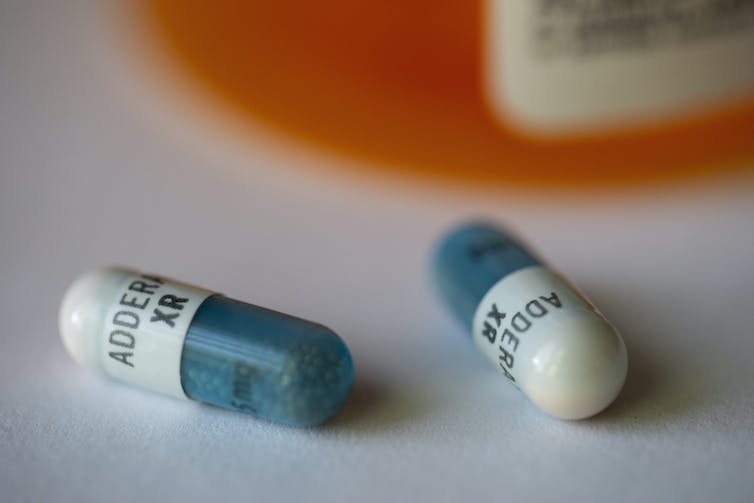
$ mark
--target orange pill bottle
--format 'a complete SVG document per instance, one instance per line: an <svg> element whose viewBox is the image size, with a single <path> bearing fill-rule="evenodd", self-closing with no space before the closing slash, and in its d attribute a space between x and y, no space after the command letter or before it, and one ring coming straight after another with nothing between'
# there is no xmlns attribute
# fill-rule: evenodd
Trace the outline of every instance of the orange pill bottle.
<svg viewBox="0 0 754 503"><path fill-rule="evenodd" d="M299 139L401 173L495 184L518 182L541 184L628 182L689 176L754 165L754 3L723 0L648 0L632 2L597 0L376 1L322 0L316 2L146 0L145 18L183 67L207 89L248 116Z"/></svg>

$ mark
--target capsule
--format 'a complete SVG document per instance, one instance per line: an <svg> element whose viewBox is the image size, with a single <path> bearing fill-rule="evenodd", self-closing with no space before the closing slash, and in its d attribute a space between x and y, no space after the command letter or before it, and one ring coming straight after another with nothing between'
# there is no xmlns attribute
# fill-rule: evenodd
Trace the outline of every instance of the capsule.
<svg viewBox="0 0 754 503"><path fill-rule="evenodd" d="M628 365L626 348L620 335L593 305L556 273L548 269L542 262L504 230L486 222L473 222L451 231L439 244L434 255L433 274L439 294L460 321L470 329L475 345L498 369L511 382L542 410L555 417L566 419L579 419L591 416L606 408L618 395L624 383Z"/></svg>
<svg viewBox="0 0 754 503"><path fill-rule="evenodd" d="M288 425L301 427L319 424L334 415L344 402L351 388L354 372L350 353L341 339L332 331L321 325L235 300L213 292L156 276L118 268L110 268L83 275L71 285L64 296L59 314L59 327L64 346L79 364L99 371L117 380L176 397L191 399Z"/></svg>

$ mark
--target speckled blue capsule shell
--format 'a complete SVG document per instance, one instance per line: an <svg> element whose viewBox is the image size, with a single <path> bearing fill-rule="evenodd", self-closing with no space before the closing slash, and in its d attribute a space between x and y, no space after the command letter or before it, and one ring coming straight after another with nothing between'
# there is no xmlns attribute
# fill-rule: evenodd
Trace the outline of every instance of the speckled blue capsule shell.
<svg viewBox="0 0 754 503"><path fill-rule="evenodd" d="M193 399L228 409L249 413L271 421L299 427L316 425L326 420L336 413L346 400L354 379L354 370L350 353L341 339L333 332L324 326L218 295L212 295L201 304L192 321L185 339L181 359L181 383L186 394Z"/></svg>
<svg viewBox="0 0 754 503"><path fill-rule="evenodd" d="M436 249L433 262L433 276L439 294L468 332L471 328L473 317L479 303L492 286L507 275L529 266L541 265L539 260L522 245L499 227L485 222L473 222L457 228L442 238Z"/></svg>

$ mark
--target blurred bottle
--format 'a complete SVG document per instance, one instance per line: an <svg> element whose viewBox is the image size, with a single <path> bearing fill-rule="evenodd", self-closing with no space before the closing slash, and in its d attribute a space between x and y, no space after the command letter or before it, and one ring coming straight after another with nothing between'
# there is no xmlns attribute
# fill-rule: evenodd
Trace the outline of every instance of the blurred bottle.
<svg viewBox="0 0 754 503"><path fill-rule="evenodd" d="M378 161L392 170L475 180L492 186L514 181L548 184L642 180L690 175L742 166L754 157L754 0L491 0L479 2L413 0L401 2L332 0L297 2L147 0L149 14L158 32L188 69L216 93L253 118L311 142L344 153Z"/></svg>

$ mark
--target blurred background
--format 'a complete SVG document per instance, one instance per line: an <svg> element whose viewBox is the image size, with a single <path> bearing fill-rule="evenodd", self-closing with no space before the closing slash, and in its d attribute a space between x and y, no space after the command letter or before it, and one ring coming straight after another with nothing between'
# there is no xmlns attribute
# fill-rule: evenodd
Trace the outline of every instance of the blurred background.
<svg viewBox="0 0 754 503"><path fill-rule="evenodd" d="M523 181L538 185L652 180L729 169L752 157L751 133L754 123L754 67L751 63L754 43L754 5L750 2L713 1L631 2L444 2L410 1L407 5L331 0L303 6L298 2L224 2L220 4L161 0L146 2L143 13L155 43L164 46L166 57L176 59L187 75L242 116L331 151L377 162L393 171L488 183L491 176L502 182Z"/></svg>
<svg viewBox="0 0 754 503"><path fill-rule="evenodd" d="M754 468L754 310L754 2L725 0L655 1L318 2L33 1L0 1L0 319L0 501L194 500L239 497L263 501L457 501L463 499L750 501ZM121 264L195 283L253 303L324 323L343 336L355 359L357 382L344 410L322 429L296 430L122 386L75 367L58 340L56 317L61 295L77 274L109 264ZM490 367L435 297L428 272L430 251L451 225L480 216L509 225L586 293L624 335L631 365L625 389L614 405L591 421L563 422L544 416Z"/></svg>

